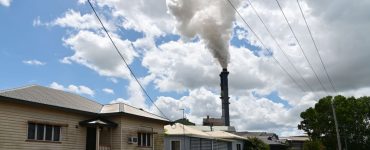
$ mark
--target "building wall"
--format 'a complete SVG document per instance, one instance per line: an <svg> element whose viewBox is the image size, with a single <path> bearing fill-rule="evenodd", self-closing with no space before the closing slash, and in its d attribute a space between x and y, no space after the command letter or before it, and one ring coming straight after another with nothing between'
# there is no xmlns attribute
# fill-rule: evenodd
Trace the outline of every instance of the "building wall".
<svg viewBox="0 0 370 150"><path fill-rule="evenodd" d="M19 104L2 101L0 99L0 150L68 150L81 150L85 149L86 137L86 128L78 126L79 122L83 120L90 119L89 116L66 112L59 110L27 105L23 104ZM52 123L59 124L66 124L61 129L61 143L39 142L32 142L26 141L27 139L28 121L36 121Z"/></svg>
<svg viewBox="0 0 370 150"><path fill-rule="evenodd" d="M113 150L125 149L134 150L152 150L150 149L159 150L163 150L164 138L164 127L165 123L153 120L145 119L139 117L135 117L129 116L123 115L125 116L121 116L119 127L116 128L116 130L121 130L121 132L116 132L118 137L118 138L122 142L114 142L112 146ZM131 137L137 137L137 132L145 132L149 133L154 132L153 136L154 140L152 140L152 147L140 147L136 144L129 144L128 142L128 138Z"/></svg>
<svg viewBox="0 0 370 150"><path fill-rule="evenodd" d="M232 150L237 150L237 144L240 144L241 145L241 149L243 150L244 146L245 146L243 142L244 141L238 140L234 141L232 143Z"/></svg>
<svg viewBox="0 0 370 150"><path fill-rule="evenodd" d="M96 117L97 116L91 116L57 110L53 109L14 103L3 101L0 100L0 150L84 150L86 146L86 127L79 126L79 122ZM137 117L128 116L124 115L125 116L114 116L105 118L118 124L116 128L109 129L104 127L101 131L100 140L100 144L106 146L110 146L112 150L122 150L126 149L133 150L163 150L164 145L164 127L165 123L154 120ZM61 142L56 143L46 142L26 141L27 137L28 121L33 121L46 122L56 124L66 124L61 129ZM136 144L128 144L128 138L132 136L137 137L137 132L151 132L155 132L152 147L140 147Z"/></svg>
<svg viewBox="0 0 370 150"><path fill-rule="evenodd" d="M183 137L185 136L165 136L164 139L164 150L171 150L171 142L174 141L180 141L180 146L181 150L190 150L190 138L187 136Z"/></svg>
<svg viewBox="0 0 370 150"><path fill-rule="evenodd" d="M239 143L237 142L232 142L234 143L217 140L214 140L210 139L200 138L185 136L185 137L180 135L176 136L172 135L170 136L165 136L164 149L165 150L171 150L171 142L174 141L180 141L180 146L181 150L212 150L212 148L215 150L236 150L236 143ZM229 148L228 149L228 144L233 144L233 147L235 144L235 147Z"/></svg>

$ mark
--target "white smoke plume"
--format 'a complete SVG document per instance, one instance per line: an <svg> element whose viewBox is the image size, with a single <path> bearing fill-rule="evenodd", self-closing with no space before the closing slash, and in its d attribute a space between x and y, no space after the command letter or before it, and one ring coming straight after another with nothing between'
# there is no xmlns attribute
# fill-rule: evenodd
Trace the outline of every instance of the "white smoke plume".
<svg viewBox="0 0 370 150"><path fill-rule="evenodd" d="M167 0L167 5L171 14L176 18L177 22L177 29L181 35L187 38L192 38L198 35L205 43L208 48L215 58L217 58L222 67L226 69L230 59L229 48L229 41L231 37L233 21L235 20L235 12L228 2L224 0ZM233 4L237 6L239 2L236 0L232 0Z"/></svg>

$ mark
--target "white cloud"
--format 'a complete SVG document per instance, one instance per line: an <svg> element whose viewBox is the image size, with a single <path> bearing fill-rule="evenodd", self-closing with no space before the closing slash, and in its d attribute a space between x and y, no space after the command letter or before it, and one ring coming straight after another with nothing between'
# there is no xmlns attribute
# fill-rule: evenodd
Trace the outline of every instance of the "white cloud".
<svg viewBox="0 0 370 150"><path fill-rule="evenodd" d="M110 102L111 104L118 103L123 103L131 105L132 104L128 101L122 98L119 98L115 99Z"/></svg>
<svg viewBox="0 0 370 150"><path fill-rule="evenodd" d="M65 45L69 46L74 52L73 56L69 56L62 59L62 63L68 63L72 62L80 64L85 66L99 73L99 75L110 77L123 78L128 78L129 74L127 67L124 64L120 57L115 50L108 38L104 33L99 34L91 31L81 30L76 34L71 36L63 40ZM130 41L126 40L121 40L119 36L115 34L111 34L111 35L117 46L120 50L129 65L137 55L137 54L133 49Z"/></svg>
<svg viewBox="0 0 370 150"><path fill-rule="evenodd" d="M64 27L70 27L76 29L100 29L101 27L100 23L99 22L94 14L85 14L81 15L81 13L77 11L73 10L68 10L65 14L65 15L61 17L56 19L52 22L50 24L59 26ZM106 25L110 24L104 20L103 21ZM111 29L113 28L108 28Z"/></svg>
<svg viewBox="0 0 370 150"><path fill-rule="evenodd" d="M67 87L64 87L63 85L56 83L58 82L54 82L50 84L49 87L60 90L71 92L79 94L83 94L88 95L92 97L94 96L95 92L91 89L90 88L83 85L78 85L80 86L74 85L72 84Z"/></svg>
<svg viewBox="0 0 370 150"><path fill-rule="evenodd" d="M64 57L64 58L59 60L60 63L65 64L72 64L72 62L70 61L68 57Z"/></svg>
<svg viewBox="0 0 370 150"><path fill-rule="evenodd" d="M108 94L114 94L114 90L109 88L105 88L103 89L102 90L102 91Z"/></svg>
<svg viewBox="0 0 370 150"><path fill-rule="evenodd" d="M142 90L138 84L133 78L129 78L129 83L125 89L127 93L128 97L126 98L118 98L114 100L113 100L109 103L118 103L120 102L125 103L131 105L135 107L141 108L147 110L148 110L149 107L146 102L146 98Z"/></svg>
<svg viewBox="0 0 370 150"><path fill-rule="evenodd" d="M215 117L220 116L219 83L218 75L221 70L216 61L209 52L205 50L205 45L201 41L193 42L174 41L155 46L154 38L163 35L174 32L175 20L167 13L166 0L150 0L145 3L135 1L97 0L96 7L109 7L105 13L111 22L106 21L118 46L122 50L130 65L135 58L143 54L142 65L148 70L148 74L140 79L147 86L151 81L160 92L179 92L186 95L178 99L167 97L158 97L156 103L171 119L177 119L182 117L180 107L189 110L188 117L193 121L201 124L201 118L208 114ZM255 56L249 48L230 46L229 82L230 86L232 123L240 130L248 130L271 131L283 134L301 134L296 128L299 118L299 113L314 104L321 97L326 95L315 78L294 39L275 2L264 0L259 1L253 0L254 5L269 28L296 66L298 70L313 88L311 92L302 93L285 73L275 64L272 58L259 51L260 57ZM368 50L370 38L368 28L370 24L368 9L370 5L366 0L361 0L355 3L347 1L302 1L303 8L324 61L339 93L349 96L362 96L369 92L370 79L369 60L370 54ZM124 102L138 107L147 108L159 114L152 106L146 102L141 90L131 78L105 35L100 31L92 14L83 14L69 9L64 16L55 20L61 27L71 28L77 30L64 39L64 44L71 48L74 53L62 59L62 63L72 64L76 63L85 66L110 79L122 78L130 81L127 89L129 96L125 98L118 98L113 102ZM324 82L324 87L330 87L308 34L296 3L280 1L308 57L311 61L319 76ZM246 1L242 1L240 12L268 47L273 51L275 56L300 84L304 85L277 47L249 6L246 5ZM246 40L257 47L261 45L238 17L234 27L241 27L234 36L241 40ZM143 32L145 36L135 41L121 40L112 24L119 24L118 28L132 29ZM288 102L291 107L285 107L280 103L264 98L257 98L249 93L254 92L261 95L266 95L276 90L280 97ZM131 46L131 42L140 51L136 52ZM208 109L200 109L199 105L204 106Z"/></svg>
<svg viewBox="0 0 370 150"><path fill-rule="evenodd" d="M118 79L111 77L107 79L109 81L116 84L117 83L119 82Z"/></svg>
<svg viewBox="0 0 370 150"><path fill-rule="evenodd" d="M142 63L144 67L148 68L150 75L155 76L154 82L161 91L185 91L188 89L192 89L202 87L217 87L219 78L218 75L220 73L221 69L215 60L204 47L203 43L199 42L193 43L184 43L180 41L175 42L171 42L160 45L159 48L145 53ZM247 90L263 88L269 80L275 80L278 84L279 79L272 76L268 76L267 74L280 74L278 68L273 64L271 60L264 58L255 56L249 49L230 47L232 61L229 66L230 74L230 84L231 88L239 90ZM277 83L272 83L272 86Z"/></svg>
<svg viewBox="0 0 370 150"><path fill-rule="evenodd" d="M294 108L287 108L283 106L283 104L276 103L266 98L257 98L250 95L243 96L237 97L232 96L230 100L230 108L231 124L237 128L240 131L248 130L249 131L262 131L277 132L275 133L286 135L290 133L303 134L295 128L299 119L299 113L310 105L304 104ZM187 114L187 118L198 124L202 124L202 119L208 115L211 117L219 118L221 115L221 101L218 94L216 94L204 88L194 90L190 90L189 95L176 99L169 97L159 97L156 102L156 104L170 119L175 120L182 117L182 113L180 109L185 109L189 111ZM161 113L152 105L151 110L159 115ZM202 109L198 108L202 105Z"/></svg>
<svg viewBox="0 0 370 150"><path fill-rule="evenodd" d="M38 66L42 66L47 64L44 62L42 62L38 60L32 59L34 60L27 60L21 61L25 64Z"/></svg>
<svg viewBox="0 0 370 150"><path fill-rule="evenodd" d="M127 100L129 103L130 104L136 107L142 108L147 110L148 106L146 103L146 98L143 93L142 90L136 81L132 78L130 78L129 81L129 85L127 87L127 93L129 97Z"/></svg>
<svg viewBox="0 0 370 150"><path fill-rule="evenodd" d="M78 0L78 3L80 4L84 4L88 1L86 0Z"/></svg>
<svg viewBox="0 0 370 150"><path fill-rule="evenodd" d="M9 7L11 3L12 0L0 0L0 5L2 5L6 7Z"/></svg>
<svg viewBox="0 0 370 150"><path fill-rule="evenodd" d="M43 25L43 24L40 19L40 16L37 16L33 21L33 25L34 27Z"/></svg>
<svg viewBox="0 0 370 150"><path fill-rule="evenodd" d="M325 1L326 4L309 1L301 1L306 17L318 46L321 55L327 67L329 73L337 89L341 91L360 88L369 85L370 81L367 77L370 72L368 69L360 69L370 65L366 58L370 56L370 52L366 48L370 46L369 42L359 42L369 40L367 27L370 25L369 14L365 13L370 3L363 1L359 1L355 4L347 1L338 2L330 1ZM290 57L296 66L316 92L322 91L322 88L305 60L276 3L272 3L265 1L252 1L262 18ZM314 48L296 2L290 3L281 0L281 4L308 58L327 89L330 89L330 85L318 58L318 56ZM274 55L287 67L288 71L293 73L292 69L274 43L250 7L246 5L247 1L244 1L244 7L239 10L246 20L261 37L270 48L274 51ZM251 34L246 38L250 41L254 41L255 37ZM242 27L246 28L242 21L238 19L237 24ZM352 13L344 13L352 10L357 10ZM302 80L298 80L300 84L304 84ZM323 6L332 6L324 9ZM294 77L298 79L295 72ZM364 70L359 72L357 70ZM282 77L287 78L287 76Z"/></svg>
<svg viewBox="0 0 370 150"><path fill-rule="evenodd" d="M99 7L107 6L111 8L111 12L113 17L123 17L122 26L127 29L132 29L143 32L146 36L151 37L162 35L173 31L174 20L167 12L166 0L149 0L144 2L140 1L123 0L119 1L113 0L96 0Z"/></svg>

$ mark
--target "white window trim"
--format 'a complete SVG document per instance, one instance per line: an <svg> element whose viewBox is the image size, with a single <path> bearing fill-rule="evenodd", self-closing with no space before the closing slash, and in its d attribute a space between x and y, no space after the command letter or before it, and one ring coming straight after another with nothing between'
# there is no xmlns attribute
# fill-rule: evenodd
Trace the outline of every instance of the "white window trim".
<svg viewBox="0 0 370 150"><path fill-rule="evenodd" d="M31 123L27 123L27 135L26 139L29 140L40 141L57 142L61 142L62 140L62 126L60 126L48 124L33 123L35 128L34 137L31 139L28 138L29 134L29 124ZM52 131L51 140L46 140L46 126L49 125L52 127ZM38 126L41 125L42 125L44 131L42 140L39 140L37 139L38 135ZM58 141L54 141L54 129L55 127L59 127L59 139Z"/></svg>
<svg viewBox="0 0 370 150"><path fill-rule="evenodd" d="M137 146L144 147L151 147L153 146L153 142L154 142L152 139L153 135L151 133L139 132L138 133L139 137L140 135L140 145ZM143 141L145 137L146 141L145 146L143 142ZM150 145L148 145L148 140L150 140ZM147 135L149 135L149 139L148 137Z"/></svg>

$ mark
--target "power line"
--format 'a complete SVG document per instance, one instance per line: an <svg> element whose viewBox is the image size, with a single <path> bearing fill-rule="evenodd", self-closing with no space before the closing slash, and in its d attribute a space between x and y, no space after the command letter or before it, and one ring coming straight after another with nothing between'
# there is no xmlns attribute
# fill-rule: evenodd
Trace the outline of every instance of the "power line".
<svg viewBox="0 0 370 150"><path fill-rule="evenodd" d="M119 50L115 43L111 37L108 31L101 20L92 4L90 1L91 0L88 0L88 2L90 6L95 14L103 29L106 33L114 47L116 51L119 55L125 64L127 68L128 68L130 73L134 78L135 80L138 84L142 90L148 98L159 111L165 118L171 121L159 108L154 102L145 89L139 81L138 79L132 70L129 65L126 61L122 54Z"/></svg>
<svg viewBox="0 0 370 150"><path fill-rule="evenodd" d="M315 75L320 84L325 92L328 94L327 90L318 76L311 63L306 55L306 54L303 49L297 37L288 20L278 0L275 0L277 3L279 7L279 8L283 15L289 27L289 28L291 31L293 35L296 40L297 44L299 45L300 49L309 65L311 69Z"/></svg>
<svg viewBox="0 0 370 150"><path fill-rule="evenodd" d="M299 7L300 11L306 25L308 31L310 35L312 41L314 45L316 51L320 59L320 61L323 67L327 77L335 93L337 93L336 88L335 88L333 83L327 71L325 64L324 64L321 56L318 50L317 44L316 43L314 39L311 31L306 20L306 18L302 10L301 6L299 2L299 0L297 0L297 3ZM332 99L331 102L331 106L334 119L336 133L338 148L340 150L342 149L341 144L340 136L339 132L338 123L337 119L336 114L334 103L334 99Z"/></svg>
<svg viewBox="0 0 370 150"><path fill-rule="evenodd" d="M255 36L260 43L261 43L262 47L264 47L271 55L275 61L279 66L289 77L299 88L301 90L304 92L305 92L305 91L292 76L282 65L275 57L272 53L265 45L260 38L256 33L246 21L239 12L230 0L227 0L229 3L231 7L232 7L242 20L247 26L250 30Z"/></svg>
<svg viewBox="0 0 370 150"><path fill-rule="evenodd" d="M270 30L265 23L255 8L250 0L247 0L255 13L264 26L267 31L278 47L283 53L285 57L286 57L288 61L295 71L296 72L298 73L300 77L304 82L308 88L312 91L314 90L312 88L304 78L302 75L295 66L292 62L288 55L286 53L281 47L279 43L277 41L275 37L271 32Z"/></svg>
<svg viewBox="0 0 370 150"><path fill-rule="evenodd" d="M323 62L322 58L320 54L316 43L313 37L312 33L306 20L306 18L302 10L301 6L299 2L299 0L297 0L297 3L299 7L300 11L306 25L308 31L310 35L312 41L314 45L316 51L320 59L320 61L323 67L327 77L335 93L337 92L332 80L329 75L327 71L326 66Z"/></svg>

